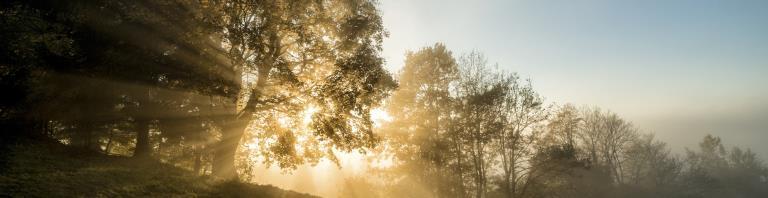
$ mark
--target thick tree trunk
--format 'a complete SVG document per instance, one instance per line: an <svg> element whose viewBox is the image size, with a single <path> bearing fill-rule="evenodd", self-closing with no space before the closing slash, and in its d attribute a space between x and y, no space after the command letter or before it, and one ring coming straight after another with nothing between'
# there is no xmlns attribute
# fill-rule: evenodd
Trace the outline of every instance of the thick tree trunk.
<svg viewBox="0 0 768 198"><path fill-rule="evenodd" d="M251 115L245 115L240 118L237 118L233 121L227 124L222 131L222 137L220 142L215 146L214 151L215 153L213 161L212 174L220 178L228 180L237 180L238 178L237 171L235 165L235 157L239 143L251 118Z"/></svg>
<svg viewBox="0 0 768 198"><path fill-rule="evenodd" d="M149 126L150 122L146 119L140 119L135 122L135 128L137 133L136 144L133 156L135 158L141 158L150 157L152 150L149 138Z"/></svg>
<svg viewBox="0 0 768 198"><path fill-rule="evenodd" d="M260 97L259 91L261 87L265 86L269 72L272 68L272 65L279 56L280 51L280 40L275 31L270 35L270 39L276 49L271 49L271 60L267 60L262 64L257 67L257 79L254 87L244 86L241 83L241 89L235 104L240 104L240 100L244 100L245 108L236 110L234 120L226 125L222 131L222 136L221 140L214 148L214 157L212 165L212 174L220 178L230 180L238 180L237 171L235 165L235 156L241 139L252 117L253 110L251 106L251 101ZM247 96L244 95L243 89L251 89ZM239 76L244 76L241 70Z"/></svg>

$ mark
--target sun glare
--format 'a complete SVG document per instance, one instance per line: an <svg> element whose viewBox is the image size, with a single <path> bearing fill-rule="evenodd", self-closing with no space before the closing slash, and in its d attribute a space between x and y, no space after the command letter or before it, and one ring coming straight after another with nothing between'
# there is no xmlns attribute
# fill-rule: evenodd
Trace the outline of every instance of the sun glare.
<svg viewBox="0 0 768 198"><path fill-rule="evenodd" d="M274 166L269 166L259 163L254 164L254 173L261 176L254 178L253 182L262 183L269 183L287 189L299 190L323 196L332 197L338 196L338 188L344 185L344 179L359 176L372 169L379 169L393 167L393 161L390 155L377 155L376 153L344 152L334 149L332 150L338 160L338 166L329 159L321 159L318 164L313 166L308 164L300 165L296 170L289 172L285 172ZM308 105L300 112L300 116L294 118L283 116L277 118L277 122L283 127L299 124L300 131L296 131L297 144L302 144L314 137L307 133L308 128L312 121L312 117L321 110L316 105ZM382 108L371 109L371 120L373 121L374 127L379 128L383 125L393 120L392 116ZM244 147L252 152L258 152L259 145L270 145L276 143L275 139L269 138L265 139L252 139ZM304 148L300 145L296 145L296 151L300 153L304 152ZM253 162L260 162L260 156L252 155ZM380 145L385 148L388 145ZM305 178L314 178L309 180Z"/></svg>
<svg viewBox="0 0 768 198"><path fill-rule="evenodd" d="M376 109L371 110L371 120L373 121L374 127L378 128L382 126L385 123L392 121L392 117L389 114L389 113L384 110L380 108L376 108Z"/></svg>
<svg viewBox="0 0 768 198"><path fill-rule="evenodd" d="M314 105L310 105L304 109L302 119L303 124L306 125L310 124L312 120L312 116L317 112L320 110L315 106Z"/></svg>
<svg viewBox="0 0 768 198"><path fill-rule="evenodd" d="M290 128L291 124L291 118L287 116L279 116L277 120L281 127L286 128Z"/></svg>

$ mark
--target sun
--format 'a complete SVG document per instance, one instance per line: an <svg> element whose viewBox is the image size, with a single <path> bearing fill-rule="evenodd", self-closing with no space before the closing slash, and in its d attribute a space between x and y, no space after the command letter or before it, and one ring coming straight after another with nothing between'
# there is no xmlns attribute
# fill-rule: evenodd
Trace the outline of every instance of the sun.
<svg viewBox="0 0 768 198"><path fill-rule="evenodd" d="M388 112L381 108L376 108L372 110L371 109L370 115L371 113L371 119L375 128L380 128L384 124L388 122L392 121L392 117L390 116Z"/></svg>
<svg viewBox="0 0 768 198"><path fill-rule="evenodd" d="M312 120L312 116L319 111L319 108L317 106L313 105L308 105L302 112L302 122L304 125L308 125L310 124Z"/></svg>

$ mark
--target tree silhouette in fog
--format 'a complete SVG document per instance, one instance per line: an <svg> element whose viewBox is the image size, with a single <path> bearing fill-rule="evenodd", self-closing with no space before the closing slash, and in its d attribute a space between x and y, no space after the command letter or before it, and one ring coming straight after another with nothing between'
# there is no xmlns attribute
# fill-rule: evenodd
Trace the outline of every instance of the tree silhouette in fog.
<svg viewBox="0 0 768 198"><path fill-rule="evenodd" d="M387 110L394 118L380 129L385 141L380 157L391 156L394 165L368 173L376 177L368 180L357 178L354 184L347 183L344 196L390 197L758 197L766 195L766 166L751 151L735 148L729 151L724 148L719 138L708 136L702 141L700 151L689 151L686 157L675 156L667 144L656 139L652 133L644 133L616 113L595 107L577 107L568 103L558 107L545 104L543 97L539 96L529 81L520 79L516 74L494 69L483 55L474 50L456 59L442 43L407 53L404 66L399 75L400 87L387 102Z"/></svg>

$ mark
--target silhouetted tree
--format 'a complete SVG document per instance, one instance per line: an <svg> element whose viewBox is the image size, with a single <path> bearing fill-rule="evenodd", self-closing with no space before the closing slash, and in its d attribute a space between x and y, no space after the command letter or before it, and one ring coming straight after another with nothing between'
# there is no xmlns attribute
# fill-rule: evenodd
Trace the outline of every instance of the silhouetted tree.
<svg viewBox="0 0 768 198"><path fill-rule="evenodd" d="M503 77L501 81L504 91L500 110L502 115L501 122L503 126L500 131L493 149L500 157L500 161L503 182L501 187L506 197L517 197L525 195L529 186L530 182L535 176L535 172L530 171L533 164L529 162L534 153L532 144L534 143L537 133L533 128L543 124L548 116L548 107L544 106L543 100L533 89L529 81L524 83L519 81L517 74L511 74Z"/></svg>
<svg viewBox="0 0 768 198"><path fill-rule="evenodd" d="M584 121L583 128L579 134L579 138L582 143L583 148L586 152L593 166L605 168L610 174L616 184L620 184L624 183L622 161L625 159L623 153L631 141L636 138L636 131L632 125L614 113L610 112L603 112L597 108L588 108L583 110L583 119Z"/></svg>
<svg viewBox="0 0 768 198"><path fill-rule="evenodd" d="M474 197L485 197L488 189L489 172L493 166L493 158L497 153L492 152L491 145L504 127L502 111L498 107L504 103L505 85L503 80L489 71L487 60L483 55L476 51L465 55L459 60L460 78L457 88L456 95L461 104L456 107L455 129L463 138L463 143L470 167L471 182L469 187L474 191Z"/></svg>

